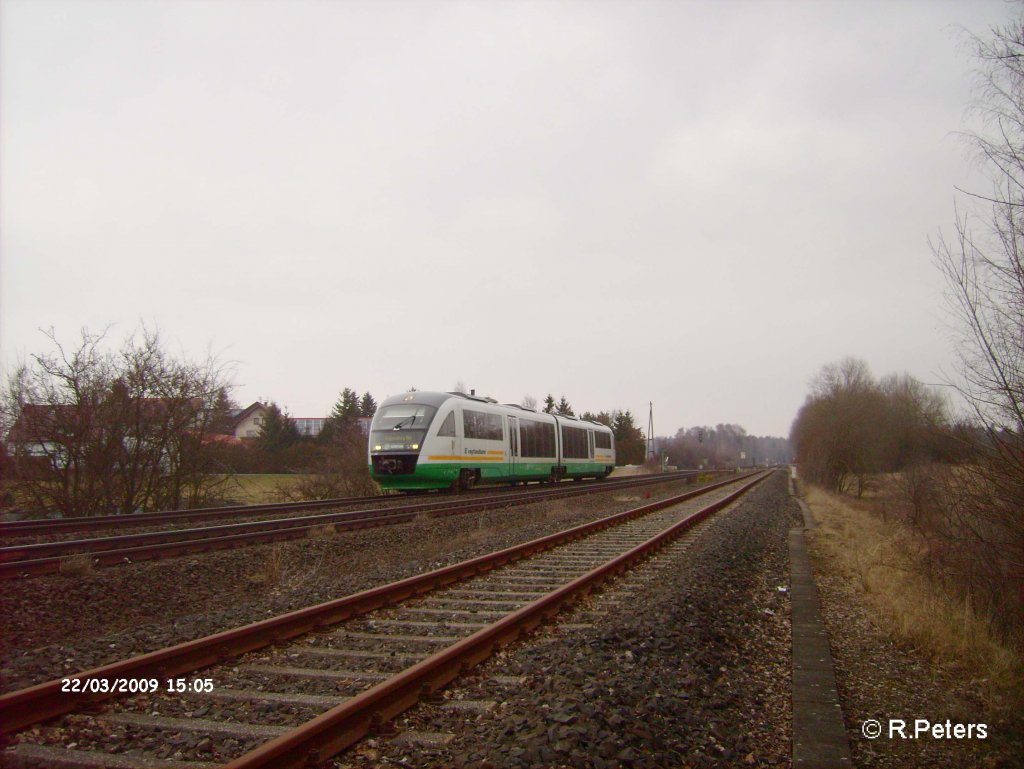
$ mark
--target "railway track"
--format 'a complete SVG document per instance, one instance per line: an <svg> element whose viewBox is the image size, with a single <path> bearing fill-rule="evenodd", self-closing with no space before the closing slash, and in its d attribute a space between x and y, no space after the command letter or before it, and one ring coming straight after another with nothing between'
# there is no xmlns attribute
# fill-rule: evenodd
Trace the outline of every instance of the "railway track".
<svg viewBox="0 0 1024 769"><path fill-rule="evenodd" d="M0 580L59 572L71 557L86 558L91 566L114 566L140 561L305 537L325 526L344 531L405 523L421 515L442 516L466 513L498 506L510 506L595 492L601 492L674 481L691 481L696 474L686 472L632 477L593 484L563 484L529 491L493 493L468 499L448 497L438 501L412 503L391 507L329 513L187 529L178 529L86 539L0 546Z"/></svg>
<svg viewBox="0 0 1024 769"><path fill-rule="evenodd" d="M78 674L66 682L58 680L0 697L0 725L6 734L60 714L87 708L50 725L38 727L3 753L7 763L75 766L202 767L226 764L231 767L298 767L321 763L531 629L665 545L767 477L764 473L720 483L435 571L248 626ZM96 713L120 681L158 690L135 693ZM696 496L714 500L694 511ZM125 751L125 764L109 755ZM69 749L68 734L74 734L74 749Z"/></svg>
<svg viewBox="0 0 1024 769"><path fill-rule="evenodd" d="M378 497L361 496L296 502L225 506L185 510L174 510L110 515L0 521L0 540L42 534L50 537L57 534L87 531L87 532L153 526L158 527L212 520L267 515L286 515L298 512L335 509L373 503L388 503L410 498L396 493ZM506 490L499 486L477 488L469 492L460 492L460 496L483 496L502 493ZM698 471L688 470L664 474L664 477L695 477L703 472L715 474L723 471ZM587 485L609 481L586 481Z"/></svg>
<svg viewBox="0 0 1024 769"><path fill-rule="evenodd" d="M173 510L149 512L61 518L31 519L0 522L0 537L28 536L38 534L52 535L58 533L170 525L225 518L280 514L347 507L377 501L385 501L395 498L391 496L372 497L361 496L299 502L225 506L184 510Z"/></svg>

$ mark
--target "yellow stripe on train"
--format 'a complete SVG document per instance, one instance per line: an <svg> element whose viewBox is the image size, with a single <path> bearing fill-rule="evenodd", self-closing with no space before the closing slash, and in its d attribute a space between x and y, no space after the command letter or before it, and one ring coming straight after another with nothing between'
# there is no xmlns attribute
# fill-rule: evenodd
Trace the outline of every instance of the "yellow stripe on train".
<svg viewBox="0 0 1024 769"><path fill-rule="evenodd" d="M500 461L504 460L504 455L500 456L484 456L480 455L468 456L431 455L430 455L426 458L431 461Z"/></svg>

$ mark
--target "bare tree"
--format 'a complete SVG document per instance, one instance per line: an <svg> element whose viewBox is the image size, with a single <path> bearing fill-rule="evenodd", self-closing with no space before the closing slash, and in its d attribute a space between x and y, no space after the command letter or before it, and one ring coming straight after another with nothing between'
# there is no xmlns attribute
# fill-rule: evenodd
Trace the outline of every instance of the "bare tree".
<svg viewBox="0 0 1024 769"><path fill-rule="evenodd" d="M229 402L224 368L212 355L200 363L169 356L156 332L144 328L127 338L117 353L105 349L106 334L83 330L77 348L69 351L51 330L44 332L54 351L33 356L12 373L0 401L7 441L21 489L37 508L58 510L67 515L173 508L204 503L217 481L207 468L203 441L222 417L217 408Z"/></svg>
<svg viewBox="0 0 1024 769"><path fill-rule="evenodd" d="M963 394L980 421L997 432L1007 427L1018 434L1024 432L1024 240L1024 58L1024 30L1020 23L992 31L992 39L974 39L975 53L981 65L979 99L974 111L982 118L982 129L967 135L989 172L992 189L989 194L963 193L955 206L954 235L951 241L942 236L933 245L934 260L947 281L947 302L954 320L953 329L958 336L959 378L949 382Z"/></svg>
<svg viewBox="0 0 1024 769"><path fill-rule="evenodd" d="M900 470L910 465L935 458L939 450L939 437L948 431L944 400L907 375L886 377L877 383L864 361L847 358L838 363L826 365L813 381L811 391L792 426L791 441L805 477L839 493L854 491L861 496L873 474Z"/></svg>
<svg viewBox="0 0 1024 769"><path fill-rule="evenodd" d="M978 459L957 474L945 517L944 537L956 543L959 554L977 553L968 570L967 591L973 591L977 573L983 573L993 605L1016 595L1016 603L1009 615L1020 619L1024 605L1024 456L1024 17L971 42L979 65L978 98L973 111L980 120L978 129L966 135L989 175L990 188L984 192L961 192L955 204L954 235L932 244L936 264L945 277L958 354L957 376L949 381L962 395L982 429L974 447Z"/></svg>

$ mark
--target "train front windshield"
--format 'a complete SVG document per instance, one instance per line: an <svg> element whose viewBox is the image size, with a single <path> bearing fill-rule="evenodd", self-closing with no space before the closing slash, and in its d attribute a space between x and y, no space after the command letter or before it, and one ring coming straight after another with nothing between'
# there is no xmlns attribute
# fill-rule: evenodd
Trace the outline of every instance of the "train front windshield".
<svg viewBox="0 0 1024 769"><path fill-rule="evenodd" d="M373 451L418 451L428 428L437 410L431 406L416 404L399 404L381 408L374 417L371 428L370 444Z"/></svg>

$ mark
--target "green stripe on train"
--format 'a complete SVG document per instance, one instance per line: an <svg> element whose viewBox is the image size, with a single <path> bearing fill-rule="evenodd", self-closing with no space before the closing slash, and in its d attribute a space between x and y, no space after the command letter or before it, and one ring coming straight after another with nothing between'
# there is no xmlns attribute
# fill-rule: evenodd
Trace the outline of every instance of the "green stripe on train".
<svg viewBox="0 0 1024 769"><path fill-rule="evenodd" d="M372 463L369 467L371 475L383 488L394 489L429 489L449 486L458 480L461 469L466 468L479 469L482 482L507 482L511 480L546 480L550 478L552 465L550 462L542 463L518 462L514 464L508 463L490 463L478 466L467 463L429 463L418 463L413 475L380 475L373 472ZM590 462L566 463L566 476L604 474L610 466Z"/></svg>

